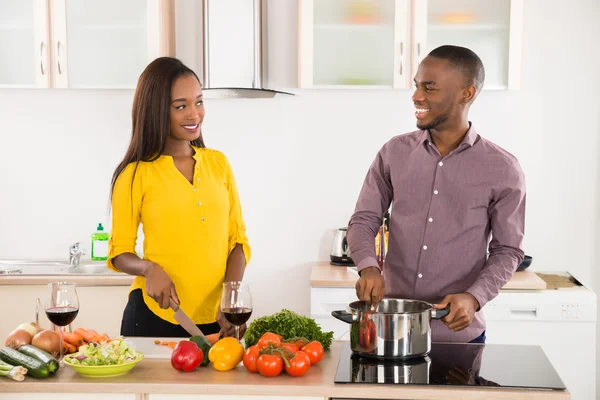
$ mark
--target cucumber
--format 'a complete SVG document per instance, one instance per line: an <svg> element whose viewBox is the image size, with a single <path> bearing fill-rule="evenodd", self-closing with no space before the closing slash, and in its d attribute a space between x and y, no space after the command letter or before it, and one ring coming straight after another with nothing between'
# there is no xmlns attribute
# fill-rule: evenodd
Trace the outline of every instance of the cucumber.
<svg viewBox="0 0 600 400"><path fill-rule="evenodd" d="M18 351L26 355L34 358L40 361L45 364L48 368L50 374L55 373L59 368L59 364L57 360L53 356L46 352L32 345L24 345L19 347Z"/></svg>
<svg viewBox="0 0 600 400"><path fill-rule="evenodd" d="M27 374L37 378L47 378L49 375L49 370L47 365L37 359L31 357L9 347L0 349L0 359L5 362L14 366L21 366L27 368Z"/></svg>

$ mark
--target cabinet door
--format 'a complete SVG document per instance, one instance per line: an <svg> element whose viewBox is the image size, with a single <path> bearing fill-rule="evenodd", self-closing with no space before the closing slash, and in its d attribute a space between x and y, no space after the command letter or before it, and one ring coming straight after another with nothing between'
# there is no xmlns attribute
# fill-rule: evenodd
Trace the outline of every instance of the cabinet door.
<svg viewBox="0 0 600 400"><path fill-rule="evenodd" d="M486 73L484 90L497 89L516 89L520 88L523 11L523 0L455 0L451 2L444 0L414 0L414 18L413 69L415 74L419 63L430 51L439 46L449 44L471 48L482 60Z"/></svg>
<svg viewBox="0 0 600 400"><path fill-rule="evenodd" d="M159 22L159 0L52 0L52 7L54 87L63 88L134 88L141 73L150 61L159 56L160 37Z"/></svg>
<svg viewBox="0 0 600 400"><path fill-rule="evenodd" d="M409 54L408 49L409 17L407 0L299 0L299 88L377 88L406 88L408 81L408 69Z"/></svg>
<svg viewBox="0 0 600 400"><path fill-rule="evenodd" d="M0 56L3 60L0 64L0 87L49 87L48 54L48 12L46 0L2 0L0 4Z"/></svg>

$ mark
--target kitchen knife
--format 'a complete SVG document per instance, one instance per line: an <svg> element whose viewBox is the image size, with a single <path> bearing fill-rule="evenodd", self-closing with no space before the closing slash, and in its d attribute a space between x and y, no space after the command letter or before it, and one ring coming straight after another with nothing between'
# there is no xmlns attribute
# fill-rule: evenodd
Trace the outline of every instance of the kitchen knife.
<svg viewBox="0 0 600 400"><path fill-rule="evenodd" d="M170 306L175 312L174 319L192 336L205 336L202 332L185 313L174 300L170 297Z"/></svg>

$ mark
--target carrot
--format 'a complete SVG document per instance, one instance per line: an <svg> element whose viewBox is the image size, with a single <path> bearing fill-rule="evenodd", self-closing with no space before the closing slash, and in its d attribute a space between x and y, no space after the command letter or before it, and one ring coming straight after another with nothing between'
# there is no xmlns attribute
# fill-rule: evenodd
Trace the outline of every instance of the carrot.
<svg viewBox="0 0 600 400"><path fill-rule="evenodd" d="M177 343L175 342L169 342L168 345L169 348L174 349L176 347Z"/></svg>
<svg viewBox="0 0 600 400"><path fill-rule="evenodd" d="M103 341L110 342L111 340L111 339L106 333L102 333L104 334L100 335L101 341Z"/></svg>
<svg viewBox="0 0 600 400"><path fill-rule="evenodd" d="M74 330L74 333L80 336L87 343L93 342L95 338L95 335L83 328L78 328Z"/></svg>
<svg viewBox="0 0 600 400"><path fill-rule="evenodd" d="M65 331L64 333L63 331L63 337L64 341L78 348L80 346L83 344L83 338L77 334Z"/></svg>
<svg viewBox="0 0 600 400"><path fill-rule="evenodd" d="M158 345L162 342L161 341L156 339L155 341L154 339L154 343Z"/></svg>
<svg viewBox="0 0 600 400"><path fill-rule="evenodd" d="M216 334L212 334L206 335L207 340L213 345L219 340L219 333L214 333Z"/></svg>
<svg viewBox="0 0 600 400"><path fill-rule="evenodd" d="M65 354L69 354L74 353L78 351L78 347L75 346L65 341L63 343L63 350Z"/></svg>
<svg viewBox="0 0 600 400"><path fill-rule="evenodd" d="M87 331L93 335L94 339L93 341L95 342L99 342L102 341L102 337L99 333L94 330L90 329L87 329Z"/></svg>

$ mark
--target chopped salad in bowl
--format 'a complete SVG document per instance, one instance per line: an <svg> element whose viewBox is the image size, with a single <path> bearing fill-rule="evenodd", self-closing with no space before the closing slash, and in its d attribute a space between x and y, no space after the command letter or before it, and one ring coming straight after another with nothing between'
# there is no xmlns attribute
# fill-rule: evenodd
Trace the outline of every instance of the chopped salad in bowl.
<svg viewBox="0 0 600 400"><path fill-rule="evenodd" d="M108 342L94 343L95 342L80 346L78 352L64 357L63 362L71 367L81 375L102 377L122 375L130 370L140 361L144 358L143 354L136 351L134 347L129 343L121 338L118 338Z"/></svg>

